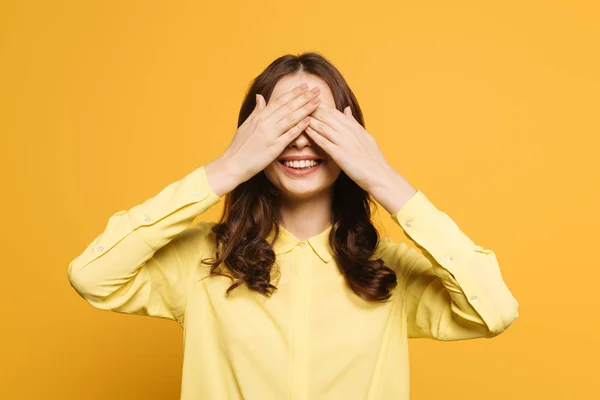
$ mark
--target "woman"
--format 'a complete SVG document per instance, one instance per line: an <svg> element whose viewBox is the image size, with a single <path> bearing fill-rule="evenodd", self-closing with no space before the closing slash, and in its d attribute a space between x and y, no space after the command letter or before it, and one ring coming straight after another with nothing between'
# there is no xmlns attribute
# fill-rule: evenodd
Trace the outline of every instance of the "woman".
<svg viewBox="0 0 600 400"><path fill-rule="evenodd" d="M445 213L440 211L386 162L374 138L366 131L358 102L342 75L327 59L314 52L297 56L286 55L272 62L252 83L240 111L237 131L223 155L164 188L159 194L132 208L115 213L108 221L106 229L69 266L69 280L76 291L92 305L105 310L166 318L178 321L184 329L184 356L181 399L409 399L409 385L407 337L423 337L446 341L493 337L504 331L518 316L518 303L503 282L495 253L472 242ZM370 220L373 198L384 207L424 254L380 236ZM190 228L193 219L219 202L225 196L223 214L218 223L203 221Z"/></svg>

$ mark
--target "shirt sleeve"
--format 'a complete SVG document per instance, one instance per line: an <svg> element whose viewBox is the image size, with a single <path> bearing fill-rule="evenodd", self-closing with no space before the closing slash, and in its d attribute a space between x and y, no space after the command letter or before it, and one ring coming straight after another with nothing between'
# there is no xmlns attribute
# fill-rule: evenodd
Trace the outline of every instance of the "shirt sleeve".
<svg viewBox="0 0 600 400"><path fill-rule="evenodd" d="M210 186L203 165L181 179L167 186L156 195L128 210L119 211L110 217L104 231L92 241L82 253L70 262L68 269L68 277L71 285L88 303L100 309L124 313L160 317L175 320L183 324L183 318L186 300L186 288L192 265L183 248L191 245L204 246L202 239L212 225L205 223L191 229L186 229L196 217L221 200Z"/></svg>
<svg viewBox="0 0 600 400"><path fill-rule="evenodd" d="M518 303L503 281L497 259L493 251L475 244L457 225L449 216L435 207L422 192L417 190L416 194L397 212L390 216L399 225L422 253L408 247L405 243L397 244L387 237L383 239L386 257L384 261L400 275L408 338L429 338L448 341L483 337L490 338L502 333L518 316Z"/></svg>

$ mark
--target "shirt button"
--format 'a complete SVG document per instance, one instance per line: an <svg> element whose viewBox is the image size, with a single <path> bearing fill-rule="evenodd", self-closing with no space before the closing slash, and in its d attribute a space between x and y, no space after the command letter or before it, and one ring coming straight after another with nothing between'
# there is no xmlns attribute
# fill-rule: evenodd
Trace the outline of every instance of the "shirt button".
<svg viewBox="0 0 600 400"><path fill-rule="evenodd" d="M306 243L300 243L299 245L302 249L306 248Z"/></svg>
<svg viewBox="0 0 600 400"><path fill-rule="evenodd" d="M476 302L478 299L478 297L474 295L475 296L471 296L471 300L474 302Z"/></svg>
<svg viewBox="0 0 600 400"><path fill-rule="evenodd" d="M443 260L445 263L449 263L451 259L449 256L445 256L443 259Z"/></svg>
<svg viewBox="0 0 600 400"><path fill-rule="evenodd" d="M98 252L102 252L104 251L104 247L103 246L99 246L98 248L97 246L97 250Z"/></svg>
<svg viewBox="0 0 600 400"><path fill-rule="evenodd" d="M199 196L200 194L200 192L199 191L195 191L192 193L196 196Z"/></svg>
<svg viewBox="0 0 600 400"><path fill-rule="evenodd" d="M151 217L150 216L146 216L145 219L146 222L150 222L151 221Z"/></svg>
<svg viewBox="0 0 600 400"><path fill-rule="evenodd" d="M412 219L407 219L405 223L407 227L408 225L409 227L412 226Z"/></svg>

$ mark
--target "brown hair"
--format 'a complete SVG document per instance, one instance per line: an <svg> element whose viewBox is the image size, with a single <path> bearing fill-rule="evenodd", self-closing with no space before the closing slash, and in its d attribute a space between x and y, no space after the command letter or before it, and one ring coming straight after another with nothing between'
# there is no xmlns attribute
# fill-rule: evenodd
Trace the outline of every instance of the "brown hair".
<svg viewBox="0 0 600 400"><path fill-rule="evenodd" d="M210 276L221 275L237 281L228 288L226 294L245 282L249 288L269 297L276 288L270 282L271 270L276 258L273 248L266 238L271 229L275 228L275 239L279 234L280 206L277 189L262 171L226 194L223 212L219 220L212 229L216 236L216 258L201 260L205 264L211 265ZM388 300L397 283L395 272L384 265L382 259L370 260L379 242L379 233L371 222L371 206L376 204L370 195L342 171L334 183L332 210L332 228L328 237L334 258L349 287L364 300L371 301ZM319 77L327 83L332 92L336 108L341 111L349 105L355 119L364 127L364 120L357 100L341 73L323 56L314 52L307 52L297 56L289 54L277 58L259 75L252 81L241 106L238 121L238 127L246 120L256 105L255 93L260 93L267 103L276 84L282 77L302 71ZM223 273L219 267L224 262L230 273ZM204 260L214 260L211 264Z"/></svg>

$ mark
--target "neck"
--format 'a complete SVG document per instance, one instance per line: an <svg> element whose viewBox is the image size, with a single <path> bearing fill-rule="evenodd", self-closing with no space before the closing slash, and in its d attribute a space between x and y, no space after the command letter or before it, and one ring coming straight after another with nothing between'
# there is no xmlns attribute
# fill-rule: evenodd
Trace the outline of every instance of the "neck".
<svg viewBox="0 0 600 400"><path fill-rule="evenodd" d="M286 197L282 198L281 211L281 225L298 239L303 241L322 232L328 228L332 222L331 217L333 193L333 187L306 198L292 198Z"/></svg>

